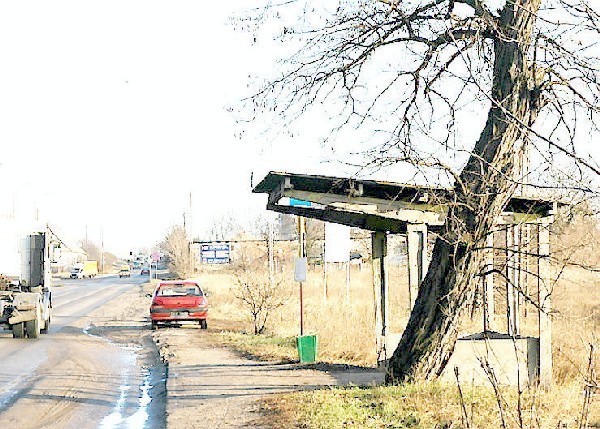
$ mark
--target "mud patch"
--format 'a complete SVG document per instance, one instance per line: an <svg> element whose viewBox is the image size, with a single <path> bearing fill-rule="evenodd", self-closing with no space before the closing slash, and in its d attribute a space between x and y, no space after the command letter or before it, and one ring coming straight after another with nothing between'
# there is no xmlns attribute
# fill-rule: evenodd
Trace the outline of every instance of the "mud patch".
<svg viewBox="0 0 600 429"><path fill-rule="evenodd" d="M134 355L136 362L131 367L140 369L142 374L124 374L117 401L110 414L105 417L101 423L100 429L114 429L124 427L132 429L157 429L166 427L166 391L167 367L161 359L148 327L143 322L130 324L120 323L113 320L97 325L91 324L83 330L88 335L103 339ZM131 403L137 397L137 403Z"/></svg>

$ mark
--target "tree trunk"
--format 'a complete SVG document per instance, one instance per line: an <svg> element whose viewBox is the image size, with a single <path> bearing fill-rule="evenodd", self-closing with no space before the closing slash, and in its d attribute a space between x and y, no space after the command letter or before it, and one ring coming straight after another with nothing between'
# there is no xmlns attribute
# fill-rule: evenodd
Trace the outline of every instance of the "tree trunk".
<svg viewBox="0 0 600 429"><path fill-rule="evenodd" d="M418 379L430 379L440 375L454 350L461 314L472 297L483 262L483 252L477 250L484 247L488 235L516 187L513 175L517 153L527 137L527 127L534 123L539 110L534 67L527 59L532 47L532 31L541 0L508 0L496 21L497 27L492 38L495 55L491 96L493 100L485 126L465 167L455 185L455 202L451 205L444 230L435 243L429 269L422 283L406 329L389 363L386 381L392 383Z"/></svg>

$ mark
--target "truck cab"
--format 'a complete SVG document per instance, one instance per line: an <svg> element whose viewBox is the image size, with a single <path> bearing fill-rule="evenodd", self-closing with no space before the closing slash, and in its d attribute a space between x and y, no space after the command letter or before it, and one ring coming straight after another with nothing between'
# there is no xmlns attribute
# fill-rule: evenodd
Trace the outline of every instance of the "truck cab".
<svg viewBox="0 0 600 429"><path fill-rule="evenodd" d="M119 273L119 277L130 277L131 275L131 270L129 265L122 265L120 268Z"/></svg>
<svg viewBox="0 0 600 429"><path fill-rule="evenodd" d="M10 279L6 276L0 276L0 327L11 330L14 338L38 338L40 334L48 333L51 319L51 282L52 274L50 265L60 244L49 232L29 234L24 241L23 249L21 253L22 259L22 270L20 279Z"/></svg>
<svg viewBox="0 0 600 429"><path fill-rule="evenodd" d="M70 278L73 279L83 279L84 277L84 272L83 265L74 265L71 270L70 274Z"/></svg>

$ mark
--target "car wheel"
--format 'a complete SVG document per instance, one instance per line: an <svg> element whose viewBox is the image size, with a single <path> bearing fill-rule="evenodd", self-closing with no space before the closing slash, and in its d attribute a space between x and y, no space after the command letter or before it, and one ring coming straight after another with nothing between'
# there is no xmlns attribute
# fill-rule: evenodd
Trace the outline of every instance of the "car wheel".
<svg viewBox="0 0 600 429"><path fill-rule="evenodd" d="M12 328L13 338L24 338L25 334L25 329L24 322L22 322L12 325Z"/></svg>
<svg viewBox="0 0 600 429"><path fill-rule="evenodd" d="M157 322L153 321L151 323L151 329L153 330L157 330L158 326Z"/></svg>
<svg viewBox="0 0 600 429"><path fill-rule="evenodd" d="M38 318L35 319L30 321L25 322L28 337L34 339L34 338L38 338L41 332Z"/></svg>
<svg viewBox="0 0 600 429"><path fill-rule="evenodd" d="M44 328L43 328L39 331L43 334L47 334L49 330L51 320L50 315L46 321Z"/></svg>
<svg viewBox="0 0 600 429"><path fill-rule="evenodd" d="M201 319L200 321L200 325L201 329L207 329L207 320L205 319Z"/></svg>

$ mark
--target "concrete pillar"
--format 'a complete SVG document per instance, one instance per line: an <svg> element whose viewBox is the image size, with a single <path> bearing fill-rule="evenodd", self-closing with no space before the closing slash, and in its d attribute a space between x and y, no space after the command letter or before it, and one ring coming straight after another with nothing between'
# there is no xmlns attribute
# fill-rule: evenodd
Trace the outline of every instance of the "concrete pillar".
<svg viewBox="0 0 600 429"><path fill-rule="evenodd" d="M427 224L408 224L407 226L408 267L409 283L409 299L410 306L409 310L412 310L418 293L418 288L426 273L428 268L427 235Z"/></svg>
<svg viewBox="0 0 600 429"><path fill-rule="evenodd" d="M513 310L513 323L516 336L521 334L520 323L520 312L521 292L520 275L521 267L520 263L521 247L520 225L516 224L512 226L513 239L512 266L512 280L513 286L512 290Z"/></svg>
<svg viewBox="0 0 600 429"><path fill-rule="evenodd" d="M522 233L521 248L522 252L521 259L521 288L524 296L529 297L530 293L530 287L529 287L531 267L531 254L535 253L531 247L531 226L529 223L525 223L522 227ZM526 319L528 315L528 310L530 303L526 300L522 299L523 307L523 318Z"/></svg>
<svg viewBox="0 0 600 429"><path fill-rule="evenodd" d="M552 327L550 314L552 309L551 302L551 294L552 290L550 266L550 226L552 222L552 218L547 218L538 225L538 253L540 256L538 262L538 292L539 314L539 331L540 353L540 384L544 387L549 387L552 383Z"/></svg>
<svg viewBox="0 0 600 429"><path fill-rule="evenodd" d="M389 301L387 275L385 260L387 253L387 237L385 232L373 232L371 237L372 245L372 258L373 280L375 312L375 326L376 332L377 350L381 360L387 360L386 339L388 332L388 308ZM390 358L394 350L389 350L389 356Z"/></svg>
<svg viewBox="0 0 600 429"><path fill-rule="evenodd" d="M494 233L492 232L486 237L485 264L485 272L487 273L483 279L483 287L484 327L484 331L491 331L495 330L495 317L494 319L495 312L494 289L494 275L492 271L494 267Z"/></svg>
<svg viewBox="0 0 600 429"><path fill-rule="evenodd" d="M505 271L506 279L506 294L507 316L508 321L507 326L508 334L512 336L519 336L519 303L517 255L519 250L518 245L518 233L515 225L506 225L506 267Z"/></svg>

